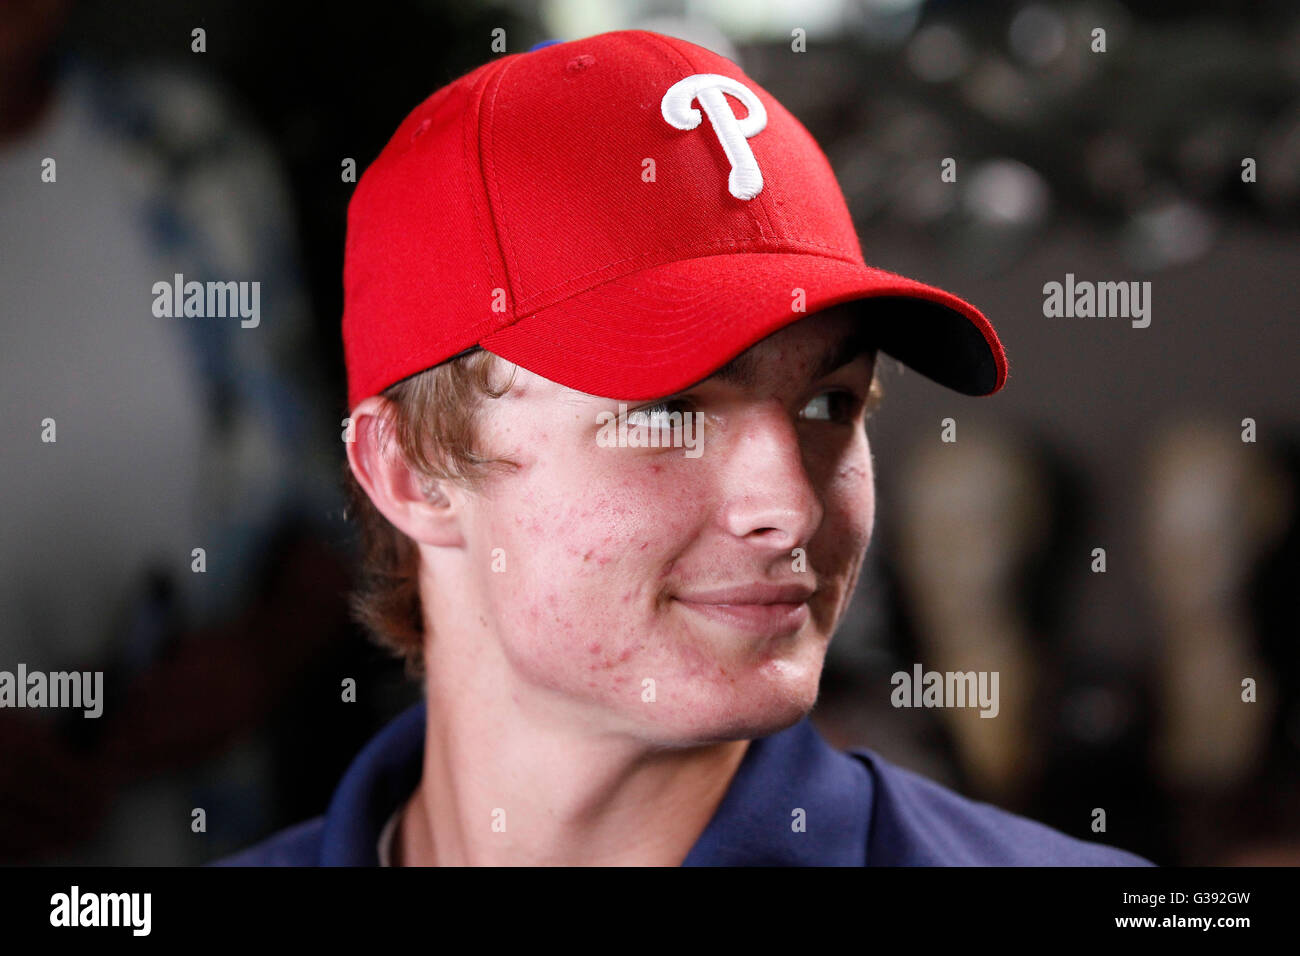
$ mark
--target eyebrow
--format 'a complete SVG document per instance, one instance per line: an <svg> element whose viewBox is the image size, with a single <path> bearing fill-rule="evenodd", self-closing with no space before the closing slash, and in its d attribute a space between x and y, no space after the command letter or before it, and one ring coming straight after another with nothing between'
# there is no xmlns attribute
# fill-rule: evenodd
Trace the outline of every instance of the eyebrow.
<svg viewBox="0 0 1300 956"><path fill-rule="evenodd" d="M824 354L813 370L812 381L819 380L851 362L863 353L875 351L862 327L856 327L840 338L833 347ZM753 388L757 381L756 359L752 352L745 351L720 368L710 377L718 381L741 388Z"/></svg>

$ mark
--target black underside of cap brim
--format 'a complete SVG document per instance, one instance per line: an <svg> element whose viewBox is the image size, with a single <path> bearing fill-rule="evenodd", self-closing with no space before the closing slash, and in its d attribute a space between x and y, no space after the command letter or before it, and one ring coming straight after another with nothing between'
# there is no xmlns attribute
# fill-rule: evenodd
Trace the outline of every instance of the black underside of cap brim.
<svg viewBox="0 0 1300 956"><path fill-rule="evenodd" d="M983 396L993 392L997 384L998 370L992 351L978 328L964 315L942 304L906 296L879 296L859 300L853 303L869 326L868 339L882 351L919 373L946 387L967 395Z"/></svg>

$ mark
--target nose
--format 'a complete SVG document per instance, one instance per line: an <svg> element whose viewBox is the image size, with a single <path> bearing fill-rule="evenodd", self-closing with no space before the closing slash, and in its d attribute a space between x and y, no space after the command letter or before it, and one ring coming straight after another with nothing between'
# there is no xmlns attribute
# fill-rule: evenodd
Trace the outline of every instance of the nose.
<svg viewBox="0 0 1300 956"><path fill-rule="evenodd" d="M729 423L731 432L720 445L719 453L727 457L723 467L727 483L724 521L730 533L763 550L788 553L793 549L807 544L823 520L823 505L807 473L796 427L781 404L774 400L760 407L752 406Z"/></svg>

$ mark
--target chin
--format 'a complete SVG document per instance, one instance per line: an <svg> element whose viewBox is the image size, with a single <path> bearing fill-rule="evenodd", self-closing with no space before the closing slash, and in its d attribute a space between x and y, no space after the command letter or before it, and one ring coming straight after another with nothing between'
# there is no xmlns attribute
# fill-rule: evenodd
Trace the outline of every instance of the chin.
<svg viewBox="0 0 1300 956"><path fill-rule="evenodd" d="M683 746L765 737L794 725L811 711L817 699L818 687L817 680L787 661L778 666L770 662L764 666L762 674L753 674L745 686L738 682L727 693L711 694L676 712L672 730L676 745ZM772 680L769 675L775 669L780 680Z"/></svg>
<svg viewBox="0 0 1300 956"><path fill-rule="evenodd" d="M775 656L767 658L751 673L743 685L737 684L720 718L732 726L733 739L743 737L751 739L776 733L798 722L810 712L817 701L824 658L824 645L817 647L803 643L799 652L790 656Z"/></svg>

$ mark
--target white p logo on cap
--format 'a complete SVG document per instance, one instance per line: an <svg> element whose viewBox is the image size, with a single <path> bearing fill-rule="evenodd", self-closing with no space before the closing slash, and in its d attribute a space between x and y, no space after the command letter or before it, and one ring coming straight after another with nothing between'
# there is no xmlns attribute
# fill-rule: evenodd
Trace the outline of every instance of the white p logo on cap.
<svg viewBox="0 0 1300 956"><path fill-rule="evenodd" d="M667 90L661 102L661 112L666 122L681 130L695 129L702 121L701 112L691 106L692 100L698 99L709 119L731 165L728 181L729 192L738 199L749 200L757 196L763 188L763 178L747 139L762 131L768 122L765 108L758 96L736 79L717 74L695 74L678 81ZM748 115L742 120L737 119L724 95L724 91L737 97L748 108Z"/></svg>

